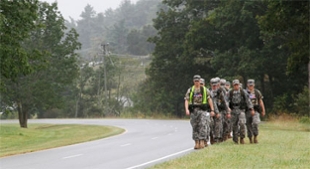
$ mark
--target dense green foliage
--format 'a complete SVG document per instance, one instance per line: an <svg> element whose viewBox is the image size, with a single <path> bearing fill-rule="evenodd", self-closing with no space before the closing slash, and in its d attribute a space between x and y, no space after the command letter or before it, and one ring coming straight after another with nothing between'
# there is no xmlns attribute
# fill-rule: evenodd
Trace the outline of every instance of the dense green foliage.
<svg viewBox="0 0 310 169"><path fill-rule="evenodd" d="M262 91L268 111L281 111L277 105L281 105L281 110L287 110L291 112L303 114L301 110L294 108L294 98L300 98L298 102L309 102L309 96L308 101L304 101L307 97L296 96L303 91L304 86L307 86L307 65L309 61L309 1L237 1L233 0L217 1L164 0L163 3L168 7L162 8L154 22L154 26L159 33L150 40L156 45L151 66L147 70L148 78L142 86L140 92L145 94L138 101L136 106L145 111L153 111L179 115L183 115L184 105L183 98L186 91L192 83L192 76L197 73L203 76L208 84L209 78L218 76L230 80L238 77L244 85L248 78L256 79L256 87ZM152 95L152 99L147 98Z"/></svg>
<svg viewBox="0 0 310 169"><path fill-rule="evenodd" d="M0 3L0 37L1 41L0 52L0 68L1 78L10 78L14 79L20 74L27 74L31 72L32 68L29 64L29 59L32 59L34 56L35 50L27 50L22 47L22 41L29 37L29 32L33 31L37 26L34 21L37 19L38 0L25 0L15 1L2 0ZM0 90L4 90L3 86L3 82L1 80Z"/></svg>
<svg viewBox="0 0 310 169"><path fill-rule="evenodd" d="M27 65L31 65L32 71L30 74L24 75L22 71L18 73L15 78L4 77L0 80L4 83L4 89L1 93L1 104L7 106L16 107L19 117L21 127L27 127L27 119L30 114L37 113L40 117L40 113L49 110L66 106L66 99L65 101L66 92L71 91L68 87L78 75L77 55L75 51L80 48L80 44L77 40L78 35L74 29L72 29L65 33L66 28L64 24L64 20L57 8L57 4L39 3L38 6L37 17L34 23L36 24L36 28L29 32L28 37L20 40L22 50L27 51L36 51L27 61Z"/></svg>

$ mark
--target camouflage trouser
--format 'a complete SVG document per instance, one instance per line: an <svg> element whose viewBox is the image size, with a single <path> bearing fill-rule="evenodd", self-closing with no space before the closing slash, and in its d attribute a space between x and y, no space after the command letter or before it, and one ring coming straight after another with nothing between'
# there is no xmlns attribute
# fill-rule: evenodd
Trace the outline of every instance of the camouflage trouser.
<svg viewBox="0 0 310 169"><path fill-rule="evenodd" d="M234 142L238 142L238 133L240 134L240 138L245 138L246 126L245 128L246 122L246 118L244 110L236 109L232 109L231 120L233 131L233 140ZM239 125L240 127L240 131L238 131L239 129Z"/></svg>
<svg viewBox="0 0 310 169"><path fill-rule="evenodd" d="M211 120L210 113L209 112L205 112L206 114L206 128L207 136L205 140L207 143L210 139L210 135L211 125Z"/></svg>
<svg viewBox="0 0 310 169"><path fill-rule="evenodd" d="M254 134L254 136L258 136L259 132L258 125L260 122L260 115L259 113L255 111L255 113L253 117L250 112L247 112L246 127L247 125L247 135L249 138L253 136Z"/></svg>
<svg viewBox="0 0 310 169"><path fill-rule="evenodd" d="M206 113L207 112L197 109L193 111L190 116L190 122L192 126L193 130L192 136L193 140L206 140L207 138L207 128L206 126L207 122L206 117Z"/></svg>
<svg viewBox="0 0 310 169"><path fill-rule="evenodd" d="M223 117L223 139L225 135L226 136L229 135L232 131L232 127L231 120L229 117L228 119L226 115L224 116Z"/></svg>
<svg viewBox="0 0 310 169"><path fill-rule="evenodd" d="M212 117L213 119L213 125L211 127L211 133L213 137L215 140L216 141L220 141L220 138L221 140L223 133L222 135L223 131L223 121L222 123L223 117L223 112L222 110L219 114L220 116L218 119L216 116Z"/></svg>

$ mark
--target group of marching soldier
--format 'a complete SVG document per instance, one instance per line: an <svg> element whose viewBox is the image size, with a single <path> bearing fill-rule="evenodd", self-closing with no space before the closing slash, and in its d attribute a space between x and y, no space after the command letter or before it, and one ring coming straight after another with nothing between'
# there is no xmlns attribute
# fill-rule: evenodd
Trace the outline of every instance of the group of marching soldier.
<svg viewBox="0 0 310 169"><path fill-rule="evenodd" d="M219 143L225 141L231 137L236 144L245 144L244 138L247 130L247 134L250 143L258 143L257 137L259 133L258 130L258 125L260 121L260 115L265 116L265 109L261 92L255 88L255 81L252 79L247 80L247 88L243 89L238 79L232 80L232 90L230 87L230 83L224 79L221 79L217 77L210 80L210 89L205 88L205 80L200 77L200 75L195 75L193 78L194 85L187 90L185 97L185 105L186 115L190 115L190 122L193 129L192 137L195 142L195 146L194 149L200 149L208 146L208 141L211 144ZM232 131L232 137L230 136Z"/></svg>

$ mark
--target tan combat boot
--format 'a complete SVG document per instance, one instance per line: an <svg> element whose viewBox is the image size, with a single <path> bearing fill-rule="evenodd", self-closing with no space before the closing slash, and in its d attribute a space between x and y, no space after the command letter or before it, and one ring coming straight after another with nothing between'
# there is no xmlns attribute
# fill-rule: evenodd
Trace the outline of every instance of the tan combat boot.
<svg viewBox="0 0 310 169"><path fill-rule="evenodd" d="M244 138L240 138L240 144L244 144Z"/></svg>
<svg viewBox="0 0 310 169"><path fill-rule="evenodd" d="M195 144L194 149L199 149L199 140L195 140Z"/></svg>
<svg viewBox="0 0 310 169"><path fill-rule="evenodd" d="M211 136L210 143L212 146L215 142L214 138L212 137Z"/></svg>
<svg viewBox="0 0 310 169"><path fill-rule="evenodd" d="M254 143L258 143L257 136L254 136Z"/></svg>
<svg viewBox="0 0 310 169"><path fill-rule="evenodd" d="M205 145L204 140L200 140L199 144L199 148L202 149L206 146Z"/></svg>
<svg viewBox="0 0 310 169"><path fill-rule="evenodd" d="M205 139L204 142L205 147L209 146L208 145L208 143Z"/></svg>
<svg viewBox="0 0 310 169"><path fill-rule="evenodd" d="M227 135L228 140L229 139L233 138L232 137L230 133Z"/></svg>
<svg viewBox="0 0 310 169"><path fill-rule="evenodd" d="M252 145L253 142L252 137L249 137L249 140Z"/></svg>
<svg viewBox="0 0 310 169"><path fill-rule="evenodd" d="M223 141L226 141L228 138L228 136L226 135L223 136Z"/></svg>

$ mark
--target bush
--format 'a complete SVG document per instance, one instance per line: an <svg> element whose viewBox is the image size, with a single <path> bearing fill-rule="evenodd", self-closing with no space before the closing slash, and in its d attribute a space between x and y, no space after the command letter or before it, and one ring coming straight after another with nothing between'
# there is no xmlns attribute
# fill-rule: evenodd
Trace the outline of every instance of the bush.
<svg viewBox="0 0 310 169"><path fill-rule="evenodd" d="M306 87L305 86L303 92L298 94L294 99L294 110L296 110L297 114L303 116L309 116L310 109L309 104L309 89Z"/></svg>
<svg viewBox="0 0 310 169"><path fill-rule="evenodd" d="M309 124L310 124L310 118L306 116L304 116L300 118L299 121L300 123Z"/></svg>

